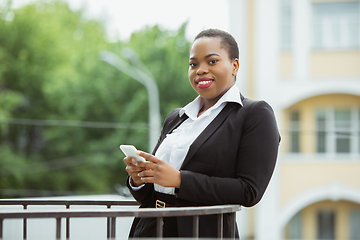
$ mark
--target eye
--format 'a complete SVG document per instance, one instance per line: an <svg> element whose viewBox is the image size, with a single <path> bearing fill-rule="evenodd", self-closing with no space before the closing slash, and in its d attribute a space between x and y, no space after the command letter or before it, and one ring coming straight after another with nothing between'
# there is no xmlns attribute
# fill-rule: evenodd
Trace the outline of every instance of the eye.
<svg viewBox="0 0 360 240"><path fill-rule="evenodd" d="M190 67L194 67L198 64L191 62L190 62L189 65Z"/></svg>
<svg viewBox="0 0 360 240"><path fill-rule="evenodd" d="M217 63L219 61L216 59L212 60L208 63L211 65L213 65Z"/></svg>

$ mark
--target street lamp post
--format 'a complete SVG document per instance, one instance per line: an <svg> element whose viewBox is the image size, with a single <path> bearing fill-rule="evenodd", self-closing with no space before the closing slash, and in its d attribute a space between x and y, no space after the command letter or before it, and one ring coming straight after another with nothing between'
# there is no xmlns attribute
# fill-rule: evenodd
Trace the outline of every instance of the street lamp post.
<svg viewBox="0 0 360 240"><path fill-rule="evenodd" d="M155 146L160 133L160 118L159 95L157 85L153 77L136 67L127 63L114 53L104 50L99 53L100 59L115 67L115 68L141 83L146 87L148 93L149 111L149 151L150 153ZM142 69L145 66L142 64Z"/></svg>

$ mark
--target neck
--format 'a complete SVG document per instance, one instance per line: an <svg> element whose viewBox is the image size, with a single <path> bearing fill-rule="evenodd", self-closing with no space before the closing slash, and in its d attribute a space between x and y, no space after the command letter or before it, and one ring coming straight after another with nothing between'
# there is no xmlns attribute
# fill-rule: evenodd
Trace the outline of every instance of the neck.
<svg viewBox="0 0 360 240"><path fill-rule="evenodd" d="M224 94L222 94L213 99L202 99L203 103L203 107L202 107L204 110L205 111L215 105Z"/></svg>
<svg viewBox="0 0 360 240"><path fill-rule="evenodd" d="M197 116L199 117L203 113L213 106L213 105L217 104L216 103L220 98L217 99L213 101L209 101L209 100L202 99L203 105L200 109Z"/></svg>

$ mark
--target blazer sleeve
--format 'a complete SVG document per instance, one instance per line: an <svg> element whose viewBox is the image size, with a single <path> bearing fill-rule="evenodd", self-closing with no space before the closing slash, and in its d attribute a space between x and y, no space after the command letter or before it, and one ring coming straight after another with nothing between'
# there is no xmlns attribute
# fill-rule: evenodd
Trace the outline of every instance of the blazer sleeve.
<svg viewBox="0 0 360 240"><path fill-rule="evenodd" d="M130 176L128 176L126 180L126 184L135 200L140 203L140 205L144 207L152 205L154 186L152 183L147 183L141 188L137 190L133 190L133 189L129 184ZM174 118L178 116L179 108L175 109L169 113L165 119L161 133L159 137L156 145L153 150L152 154L155 154L156 151L159 146L165 137L169 130L170 125Z"/></svg>
<svg viewBox="0 0 360 240"><path fill-rule="evenodd" d="M248 113L243 117L247 118L243 121L238 122L243 124L241 131L241 141L233 144L238 152L236 162L236 176L231 178L210 176L186 170L181 170L181 184L180 188L176 189L176 195L178 199L182 199L186 201L194 202L205 205L224 204L239 204L248 207L252 206L259 202L265 191L272 175L276 162L280 137L272 108L265 101L259 101L252 104ZM216 141L213 147L219 147L220 143ZM239 121L233 119L228 121Z"/></svg>

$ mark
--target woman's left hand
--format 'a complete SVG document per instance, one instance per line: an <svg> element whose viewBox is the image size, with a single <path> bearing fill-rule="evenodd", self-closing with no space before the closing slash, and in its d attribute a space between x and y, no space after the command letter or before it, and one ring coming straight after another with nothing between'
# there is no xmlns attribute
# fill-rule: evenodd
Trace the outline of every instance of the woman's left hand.
<svg viewBox="0 0 360 240"><path fill-rule="evenodd" d="M172 187L179 188L181 183L181 173L170 165L170 164L164 161L159 159L152 155L138 150L138 155L150 161L142 162L137 162L137 166L147 169L141 172L140 171L139 176L143 182L150 183L154 183L164 187Z"/></svg>

